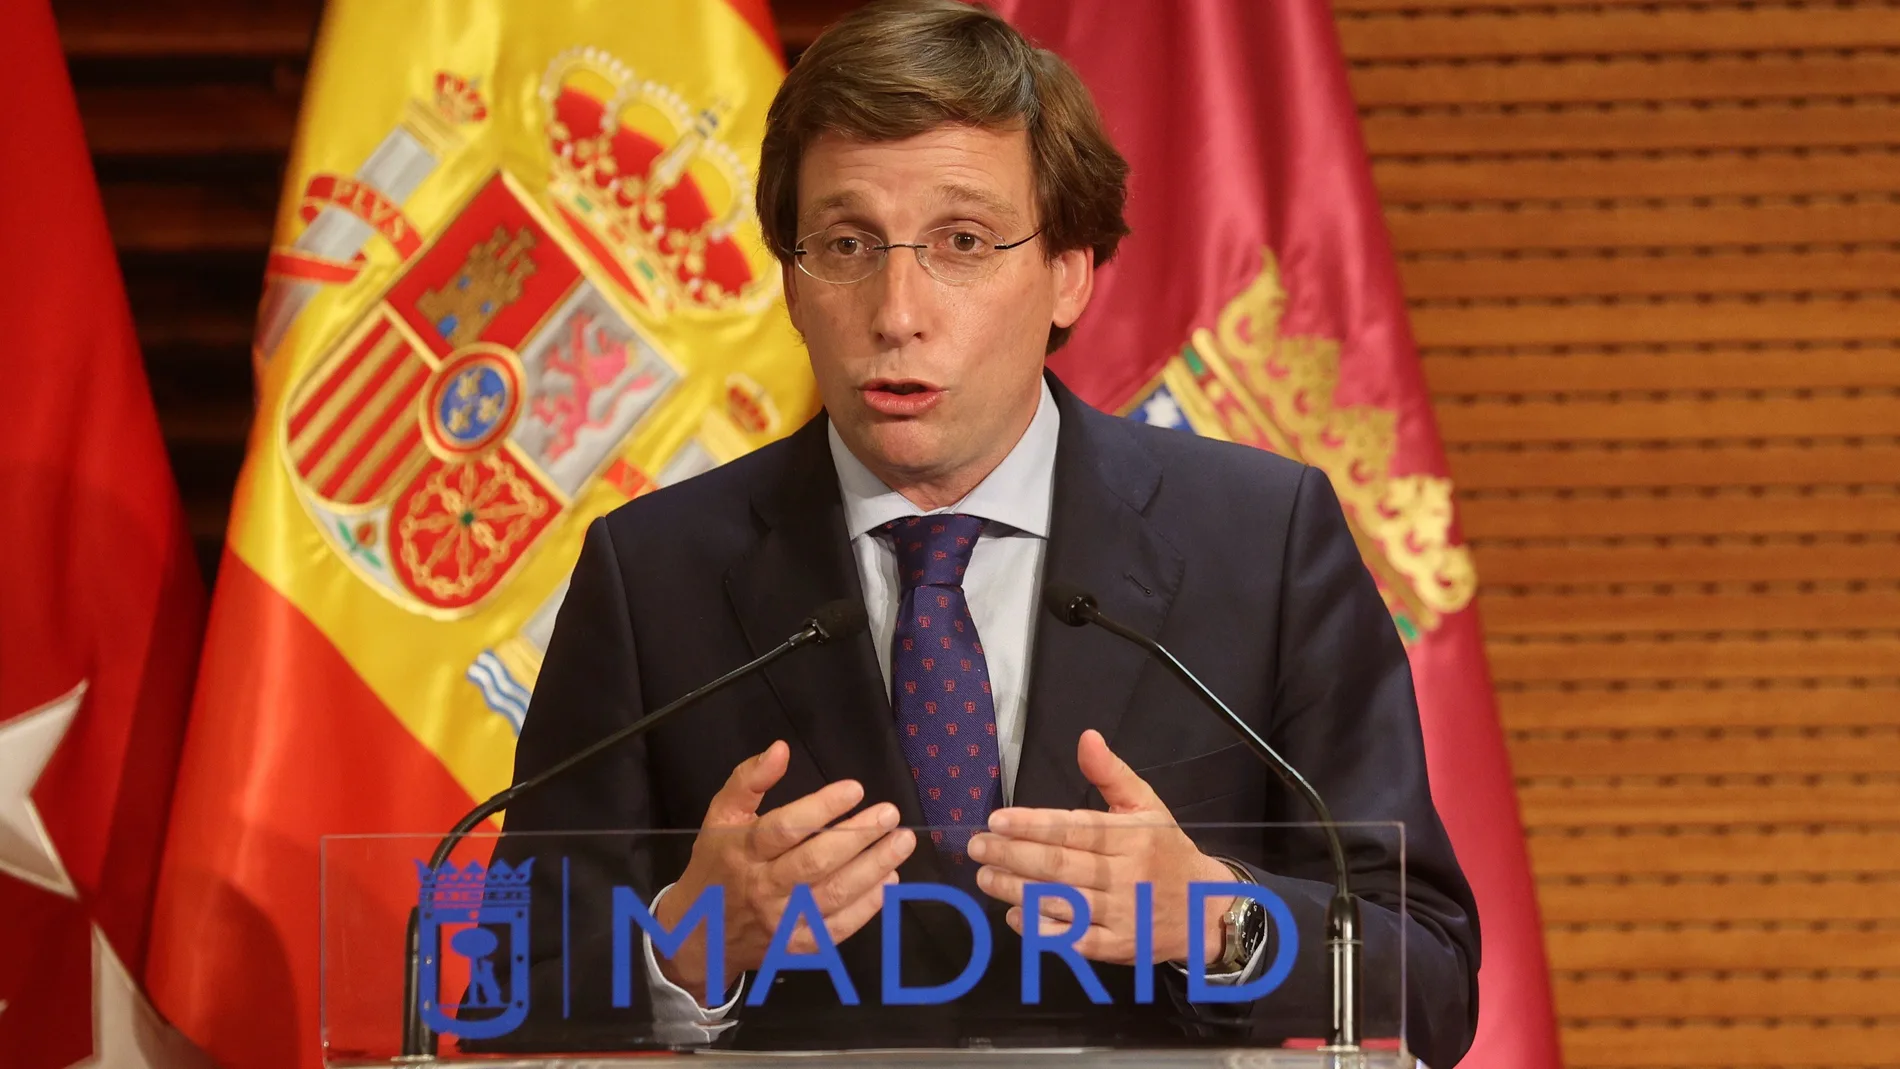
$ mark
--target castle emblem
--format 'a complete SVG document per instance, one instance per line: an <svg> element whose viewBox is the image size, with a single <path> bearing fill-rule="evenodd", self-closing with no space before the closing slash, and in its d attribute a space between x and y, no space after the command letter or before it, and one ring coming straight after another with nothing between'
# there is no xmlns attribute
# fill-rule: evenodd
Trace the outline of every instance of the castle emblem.
<svg viewBox="0 0 1900 1069"><path fill-rule="evenodd" d="M1317 466L1328 474L1367 563L1408 645L1469 604L1477 587L1469 549L1454 540L1452 486L1448 479L1427 475L1393 475L1390 470L1397 441L1395 413L1375 406L1338 405L1340 344L1325 338L1282 335L1280 328L1287 298L1272 251L1262 250L1262 271L1219 314L1214 329L1195 329L1188 344L1124 410L1144 421L1253 445Z"/></svg>
<svg viewBox="0 0 1900 1069"><path fill-rule="evenodd" d="M528 255L535 242L533 234L525 228L510 234L505 227L498 227L488 240L473 247L459 271L442 287L425 292L417 301L417 309L435 324L437 330L452 346L459 347L474 341L497 313L521 297L525 280L535 269Z"/></svg>

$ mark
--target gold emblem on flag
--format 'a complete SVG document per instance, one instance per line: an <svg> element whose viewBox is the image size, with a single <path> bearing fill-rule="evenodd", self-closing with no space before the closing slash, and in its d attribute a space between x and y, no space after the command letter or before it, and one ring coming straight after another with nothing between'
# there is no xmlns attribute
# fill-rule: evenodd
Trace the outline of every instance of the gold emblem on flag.
<svg viewBox="0 0 1900 1069"><path fill-rule="evenodd" d="M1433 475L1390 473L1397 443L1397 413L1374 405L1338 405L1340 346L1336 340L1280 333L1287 297L1272 250L1263 249L1261 271L1218 315L1214 329L1197 328L1184 348L1125 409L1156 422L1183 425L1204 435L1250 444L1308 463L1325 471L1341 502L1358 544L1407 643L1438 627L1443 617L1465 609L1476 592L1476 576L1468 547L1452 541L1453 503L1451 480Z"/></svg>
<svg viewBox="0 0 1900 1069"><path fill-rule="evenodd" d="M496 594L584 490L603 484L622 494L642 492L718 462L696 438L656 472L637 471L623 455L638 428L685 380L682 362L663 353L657 326L671 316L754 317L778 297L778 272L756 236L741 241L740 227L751 222L752 172L719 135L727 107L715 98L696 108L668 86L635 77L627 66L596 48L557 54L537 86L542 112L523 133L545 138L548 171L538 188L496 168L472 181L459 206L434 227L417 227L392 278L292 388L280 425L286 462L303 503L334 548L373 587L407 607L437 617L464 616ZM376 159L409 161L388 176L466 173L444 162L472 148L453 131L489 119L488 106L471 80L441 71L432 103L414 102ZM761 385L737 373L727 376L723 405L712 409L737 435L765 436L781 429L777 403ZM361 175L323 185L364 191L355 199L393 211L402 197ZM347 284L354 271L299 275L294 285ZM338 262L343 249L317 242L310 255ZM278 302L291 323L301 306ZM323 236L314 214L308 235Z"/></svg>

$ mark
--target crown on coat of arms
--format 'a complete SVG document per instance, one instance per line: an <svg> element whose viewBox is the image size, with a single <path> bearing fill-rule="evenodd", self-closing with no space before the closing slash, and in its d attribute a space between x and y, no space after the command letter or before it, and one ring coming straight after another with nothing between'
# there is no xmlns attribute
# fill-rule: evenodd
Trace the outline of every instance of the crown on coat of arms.
<svg viewBox="0 0 1900 1069"><path fill-rule="evenodd" d="M729 106L716 100L696 109L670 87L637 76L625 63L597 48L579 48L557 55L545 72L538 94L545 109L550 162L549 193L578 235L627 288L663 308L721 309L770 297L775 273L756 268L735 236L751 214L753 172L719 134Z"/></svg>
<svg viewBox="0 0 1900 1069"><path fill-rule="evenodd" d="M422 860L415 861L420 887L420 900L424 907L439 914L514 906L526 906L529 901L533 858L512 868L504 859L486 870L479 860L471 860L465 868L458 868L453 861L444 862L440 869L431 869Z"/></svg>

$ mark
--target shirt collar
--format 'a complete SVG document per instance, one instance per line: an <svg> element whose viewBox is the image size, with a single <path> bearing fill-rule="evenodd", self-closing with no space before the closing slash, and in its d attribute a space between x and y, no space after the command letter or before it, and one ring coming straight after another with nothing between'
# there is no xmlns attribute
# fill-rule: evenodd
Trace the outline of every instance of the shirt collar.
<svg viewBox="0 0 1900 1069"><path fill-rule="evenodd" d="M971 514L1046 539L1048 534L1060 416L1050 388L1044 380L1036 413L1026 431L1002 462L960 502L935 512ZM858 460L843 442L834 425L827 423L828 446L838 475L849 537L854 539L896 519L922 514L916 505L892 489Z"/></svg>

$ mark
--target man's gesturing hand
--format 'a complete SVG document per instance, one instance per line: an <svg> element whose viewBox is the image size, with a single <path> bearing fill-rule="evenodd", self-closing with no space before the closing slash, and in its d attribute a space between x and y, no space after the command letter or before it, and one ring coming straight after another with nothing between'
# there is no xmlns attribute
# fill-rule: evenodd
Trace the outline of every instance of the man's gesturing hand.
<svg viewBox="0 0 1900 1069"><path fill-rule="evenodd" d="M897 828L900 813L891 803L879 803L816 835L863 800L864 790L856 781L839 781L760 816L757 810L765 795L783 776L789 764L789 746L777 740L767 750L739 765L712 800L684 873L655 909L656 920L671 929L699 895L711 885L725 888L725 960L728 977L760 967L794 886L808 884L834 943L852 935L879 912L884 885L897 881L896 869L916 846L913 832ZM705 987L705 942L698 930L677 956L659 962L667 979L699 997ZM793 954L816 950L815 935L802 923L788 945Z"/></svg>
<svg viewBox="0 0 1900 1069"><path fill-rule="evenodd" d="M1201 918L1187 917L1187 889L1189 882L1232 882L1233 875L1224 863L1204 854L1174 823L1171 813L1153 790L1110 750L1100 733L1090 729L1078 740L1078 766L1111 807L1110 812L1008 808L992 813L988 831L971 837L968 856L983 863L976 877L981 890L1014 906L1006 916L1011 928L1022 933L1025 883L1062 883L1077 889L1089 905L1090 925L1075 946L1087 959L1131 965L1135 958L1135 885L1145 881L1153 885L1154 954L1158 960L1187 960L1189 923L1203 925L1206 961L1221 953L1220 918L1233 900L1219 895L1209 900ZM1043 897L1040 930L1052 934L1067 931L1074 916L1063 899Z"/></svg>

